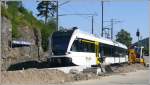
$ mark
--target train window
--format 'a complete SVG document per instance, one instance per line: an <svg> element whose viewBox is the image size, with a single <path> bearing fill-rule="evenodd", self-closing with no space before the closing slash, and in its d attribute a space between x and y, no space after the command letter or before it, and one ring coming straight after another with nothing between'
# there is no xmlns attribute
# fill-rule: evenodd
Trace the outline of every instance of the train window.
<svg viewBox="0 0 150 85"><path fill-rule="evenodd" d="M115 46L109 45L102 43L100 43L100 52L101 56L110 57L123 57L127 54L126 51L128 50Z"/></svg>
<svg viewBox="0 0 150 85"><path fill-rule="evenodd" d="M119 51L118 53L119 50L117 46L113 46L113 52L112 53L113 57L119 57Z"/></svg>
<svg viewBox="0 0 150 85"><path fill-rule="evenodd" d="M122 57L125 57L126 53L126 50L122 48L119 48L119 51L120 55L118 56Z"/></svg>
<svg viewBox="0 0 150 85"><path fill-rule="evenodd" d="M91 52L95 52L95 45L96 44L92 43L90 45L89 51Z"/></svg>
<svg viewBox="0 0 150 85"><path fill-rule="evenodd" d="M65 31L67 32L63 31L56 31L58 32L54 32L52 36L52 40L51 44L52 46L52 50L55 56L56 55L64 55L67 50L70 39L73 32L74 31Z"/></svg>
<svg viewBox="0 0 150 85"><path fill-rule="evenodd" d="M102 43L100 43L100 50L99 51L101 55L101 57L104 57L104 48Z"/></svg>
<svg viewBox="0 0 150 85"><path fill-rule="evenodd" d="M120 51L119 47L115 46L115 57L120 57L120 54L119 49Z"/></svg>
<svg viewBox="0 0 150 85"><path fill-rule="evenodd" d="M100 50L101 56L108 56L106 57L112 56L112 46L110 45L105 44L101 43L100 44Z"/></svg>
<svg viewBox="0 0 150 85"><path fill-rule="evenodd" d="M77 51L77 41L76 39L72 45L71 50L72 51Z"/></svg>
<svg viewBox="0 0 150 85"><path fill-rule="evenodd" d="M80 40L78 39L74 41L71 48L71 51L80 52L95 52L95 45L93 43L83 42L82 42L80 38Z"/></svg>
<svg viewBox="0 0 150 85"><path fill-rule="evenodd" d="M83 45L82 44L79 40L75 40L72 45L71 50L71 51L80 52L84 51Z"/></svg>
<svg viewBox="0 0 150 85"><path fill-rule="evenodd" d="M115 46L113 49L113 56L116 57L125 57L126 53L127 54L126 50L127 51L126 49Z"/></svg>
<svg viewBox="0 0 150 85"><path fill-rule="evenodd" d="M109 45L109 56L112 57L112 47L113 46Z"/></svg>

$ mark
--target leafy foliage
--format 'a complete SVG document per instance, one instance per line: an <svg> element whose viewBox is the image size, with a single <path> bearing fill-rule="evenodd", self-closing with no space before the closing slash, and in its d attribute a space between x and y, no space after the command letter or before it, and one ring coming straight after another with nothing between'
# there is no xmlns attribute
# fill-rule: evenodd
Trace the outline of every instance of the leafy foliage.
<svg viewBox="0 0 150 85"><path fill-rule="evenodd" d="M132 37L130 35L130 33L129 33L123 29L121 29L121 31L117 33L116 37L116 41L117 41L124 44L129 47L130 46L132 41Z"/></svg>
<svg viewBox="0 0 150 85"><path fill-rule="evenodd" d="M18 24L20 21L18 14L18 8L20 7L21 3L22 2L16 1L9 1L11 2L7 2L8 6L8 9L7 10L10 15L10 19L12 24L12 37L16 39L17 38L21 37L21 34L19 33L17 28L19 24Z"/></svg>
<svg viewBox="0 0 150 85"><path fill-rule="evenodd" d="M56 2L50 1L41 1L38 5L37 9L39 13L39 14L36 15L38 16L45 17L45 23L46 25L48 18L51 17L49 16L54 17L56 13L56 7L57 9Z"/></svg>

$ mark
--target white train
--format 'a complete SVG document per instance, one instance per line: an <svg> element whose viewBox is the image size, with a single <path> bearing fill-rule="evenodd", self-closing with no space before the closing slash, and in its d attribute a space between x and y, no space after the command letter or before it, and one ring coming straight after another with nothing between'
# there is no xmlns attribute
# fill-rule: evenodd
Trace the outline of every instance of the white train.
<svg viewBox="0 0 150 85"><path fill-rule="evenodd" d="M81 31L78 29L74 29L72 30L62 30L54 32L52 35L51 41L52 55L50 59L52 63L51 64L67 66L68 65L75 65L91 67L93 65L97 65L95 64L101 63L110 64L127 62L128 61L127 48L126 46L118 42L110 40L111 39L107 39L100 37L100 38L95 36L91 34L85 33Z"/></svg>

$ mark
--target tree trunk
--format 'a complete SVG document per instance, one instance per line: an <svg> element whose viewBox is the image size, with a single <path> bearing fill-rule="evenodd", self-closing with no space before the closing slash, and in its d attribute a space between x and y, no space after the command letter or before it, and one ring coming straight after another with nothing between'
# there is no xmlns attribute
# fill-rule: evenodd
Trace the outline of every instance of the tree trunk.
<svg viewBox="0 0 150 85"><path fill-rule="evenodd" d="M46 5L46 9L45 16L45 24L47 24L48 12L48 7L49 3L47 1Z"/></svg>

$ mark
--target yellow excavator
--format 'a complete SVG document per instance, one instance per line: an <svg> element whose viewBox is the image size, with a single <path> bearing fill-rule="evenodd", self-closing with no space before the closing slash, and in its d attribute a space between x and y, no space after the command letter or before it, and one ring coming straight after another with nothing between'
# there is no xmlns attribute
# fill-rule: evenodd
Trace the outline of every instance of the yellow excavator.
<svg viewBox="0 0 150 85"><path fill-rule="evenodd" d="M142 47L138 47L134 46L135 47L130 47L129 50L129 64L137 63L141 63L141 64L145 65L145 62L143 56L143 48L145 47L140 46Z"/></svg>

